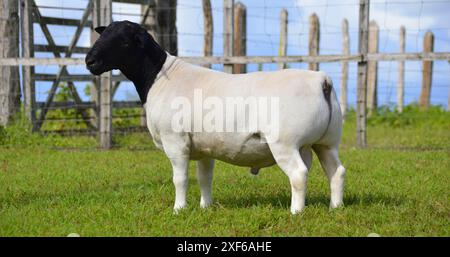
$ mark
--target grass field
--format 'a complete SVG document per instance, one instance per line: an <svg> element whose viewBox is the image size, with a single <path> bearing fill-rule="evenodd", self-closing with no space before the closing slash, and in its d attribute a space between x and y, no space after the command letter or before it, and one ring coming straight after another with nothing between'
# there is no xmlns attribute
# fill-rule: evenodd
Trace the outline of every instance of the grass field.
<svg viewBox="0 0 450 257"><path fill-rule="evenodd" d="M66 137L31 135L23 121L0 131L0 236L65 236L72 232L85 236L366 236L370 233L377 233L383 236L450 236L450 114L437 108L421 113L411 106L404 114L400 115L384 110L369 120L368 137L370 147L363 150L355 148L355 125L353 112L348 118L345 125L340 157L347 169L345 199L345 207L332 211L328 209L329 191L326 179L316 158L308 180L307 207L301 215L293 216L289 213L290 189L287 177L276 166L262 170L258 176L252 176L247 169L218 162L216 167L213 192L215 203L211 209L201 210L199 204L200 195L194 172L195 163L191 163L190 182L188 198L189 207L178 215L172 214L174 190L171 180L170 164L161 151L154 149L147 133L114 138L118 147L107 152L95 149L96 139L87 137Z"/></svg>

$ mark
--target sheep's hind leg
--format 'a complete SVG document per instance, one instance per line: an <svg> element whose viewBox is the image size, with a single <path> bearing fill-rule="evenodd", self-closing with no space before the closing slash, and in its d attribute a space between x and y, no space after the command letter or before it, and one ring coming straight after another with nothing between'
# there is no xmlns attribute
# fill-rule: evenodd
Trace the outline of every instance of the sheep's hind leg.
<svg viewBox="0 0 450 257"><path fill-rule="evenodd" d="M331 192L330 208L337 208L343 204L344 183L345 175L345 169L339 159L337 147L331 147L323 145L314 145L313 148L318 157L322 167L326 174L328 178L330 186Z"/></svg>
<svg viewBox="0 0 450 257"><path fill-rule="evenodd" d="M212 159L202 159L197 162L197 178L200 186L201 194L200 207L202 208L206 208L210 206L212 202L212 182L213 178L214 160Z"/></svg>
<svg viewBox="0 0 450 257"><path fill-rule="evenodd" d="M305 207L305 202L307 186L307 179L308 169L301 157L300 152L298 147L289 147L285 145L279 143L275 143L269 145L274 158L279 166L282 170L288 177L290 181L291 187L291 213L296 214L300 213Z"/></svg>

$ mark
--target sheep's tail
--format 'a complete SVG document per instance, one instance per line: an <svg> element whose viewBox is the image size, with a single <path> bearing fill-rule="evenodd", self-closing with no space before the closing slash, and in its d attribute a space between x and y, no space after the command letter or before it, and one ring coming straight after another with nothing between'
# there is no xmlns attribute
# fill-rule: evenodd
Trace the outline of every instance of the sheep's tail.
<svg viewBox="0 0 450 257"><path fill-rule="evenodd" d="M332 110L331 95L333 88L333 84L331 79L329 76L325 76L325 78L323 82L322 83L322 89L324 96L325 100L327 103L328 108L329 112L329 117L326 131L324 132L326 133L330 124L332 116Z"/></svg>
<svg viewBox="0 0 450 257"><path fill-rule="evenodd" d="M331 121L332 115L332 111L331 94L333 90L333 84L331 78L325 75L325 78L322 83L322 89L325 101L326 101L328 108L329 114L328 118L328 122L325 130L323 134L319 140L317 141L321 141L327 134Z"/></svg>

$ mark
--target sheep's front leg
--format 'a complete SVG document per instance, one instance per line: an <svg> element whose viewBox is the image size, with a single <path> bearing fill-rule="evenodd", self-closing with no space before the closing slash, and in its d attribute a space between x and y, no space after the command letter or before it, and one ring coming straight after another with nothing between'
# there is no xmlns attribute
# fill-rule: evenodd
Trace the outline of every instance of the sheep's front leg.
<svg viewBox="0 0 450 257"><path fill-rule="evenodd" d="M189 159L187 158L181 157L179 158L171 158L170 160L172 164L173 172L173 181L175 188L175 197L174 212L177 213L181 209L186 208L186 201L188 185L188 167Z"/></svg>
<svg viewBox="0 0 450 257"><path fill-rule="evenodd" d="M177 213L181 209L185 208L187 203L186 201L188 185L189 146L188 141L185 136L177 134L172 135L166 135L160 138L163 144L164 150L172 165L173 173L173 181L175 188L175 197L174 212Z"/></svg>
<svg viewBox="0 0 450 257"><path fill-rule="evenodd" d="M206 208L210 206L212 202L212 184L214 164L214 160L212 159L202 159L197 162L197 178L200 186L201 194L200 207L202 208Z"/></svg>

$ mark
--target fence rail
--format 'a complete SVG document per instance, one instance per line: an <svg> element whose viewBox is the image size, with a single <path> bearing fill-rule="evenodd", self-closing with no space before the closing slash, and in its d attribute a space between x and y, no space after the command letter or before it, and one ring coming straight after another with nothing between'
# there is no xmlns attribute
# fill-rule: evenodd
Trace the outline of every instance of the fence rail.
<svg viewBox="0 0 450 257"><path fill-rule="evenodd" d="M427 61L450 60L450 52L433 52L431 53L381 53L362 55L358 54L344 55L329 55L311 56L307 55L289 56L232 56L228 57L220 56L194 57L178 57L187 62L198 65L221 64L248 64L271 63L305 63L348 62L371 61ZM0 66L16 66L59 65L63 66L68 65L85 65L84 58L4 58L0 60ZM127 78L121 77L123 81Z"/></svg>

